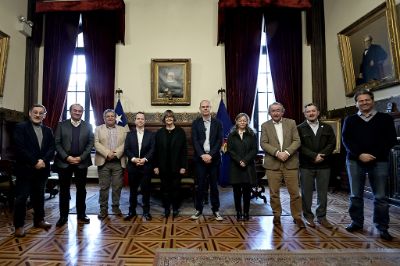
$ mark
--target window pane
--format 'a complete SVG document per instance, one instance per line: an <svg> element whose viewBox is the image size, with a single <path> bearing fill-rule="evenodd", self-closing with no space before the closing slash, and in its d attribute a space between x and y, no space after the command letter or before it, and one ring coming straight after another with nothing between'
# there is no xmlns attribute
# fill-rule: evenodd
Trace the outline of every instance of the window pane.
<svg viewBox="0 0 400 266"><path fill-rule="evenodd" d="M268 101L269 105L275 102L275 100L276 102L274 93L269 93L267 94L268 96Z"/></svg>
<svg viewBox="0 0 400 266"><path fill-rule="evenodd" d="M78 103L84 107L85 107L85 92L77 92L76 95L76 103Z"/></svg>
<svg viewBox="0 0 400 266"><path fill-rule="evenodd" d="M76 74L71 73L70 75L69 84L68 91L75 91L76 89L77 78Z"/></svg>
<svg viewBox="0 0 400 266"><path fill-rule="evenodd" d="M268 93L259 93L258 96L259 97L258 100L258 104L259 112L266 111L268 111Z"/></svg>
<svg viewBox="0 0 400 266"><path fill-rule="evenodd" d="M77 99L76 98L76 94L74 93L67 93L67 100L66 107L68 110L70 106L74 103L76 103Z"/></svg>
<svg viewBox="0 0 400 266"><path fill-rule="evenodd" d="M257 84L257 88L258 92L267 92L266 75L267 74L259 74L258 77Z"/></svg>
<svg viewBox="0 0 400 266"><path fill-rule="evenodd" d="M270 119L270 115L269 117L268 112L259 112L259 129L258 129L260 132L261 128L262 123L263 123Z"/></svg>
<svg viewBox="0 0 400 266"><path fill-rule="evenodd" d="M77 72L81 73L85 73L86 72L86 68L85 57L84 55L80 55L76 56L77 58Z"/></svg>
<svg viewBox="0 0 400 266"><path fill-rule="evenodd" d="M267 59L265 55L260 55L259 64L259 73L266 73L267 71Z"/></svg>
<svg viewBox="0 0 400 266"><path fill-rule="evenodd" d="M84 47L83 34L84 33L79 33L77 39L76 47Z"/></svg>
<svg viewBox="0 0 400 266"><path fill-rule="evenodd" d="M75 55L73 58L73 60L71 69L71 73L76 73L77 69L77 59Z"/></svg>
<svg viewBox="0 0 400 266"><path fill-rule="evenodd" d="M76 87L77 85L77 91L85 91L86 79L86 74L82 73L76 75L77 82Z"/></svg>

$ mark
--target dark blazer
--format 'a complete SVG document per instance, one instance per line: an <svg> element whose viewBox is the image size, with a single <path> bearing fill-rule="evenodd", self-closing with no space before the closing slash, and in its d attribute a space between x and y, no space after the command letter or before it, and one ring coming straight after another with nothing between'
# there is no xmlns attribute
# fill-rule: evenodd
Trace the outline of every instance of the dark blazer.
<svg viewBox="0 0 400 266"><path fill-rule="evenodd" d="M160 128L156 133L155 138L154 168L159 168L160 174L167 172L174 173L178 173L181 168L187 169L188 165L187 158L187 144L186 135L184 131L181 127L176 126L174 130L175 130L173 137L171 141L171 148L168 152L167 142L167 138L168 130L164 127Z"/></svg>
<svg viewBox="0 0 400 266"><path fill-rule="evenodd" d="M299 150L299 155L300 167L305 168L330 168L330 156L334 150L336 146L336 138L333 130L331 126L327 124L320 121L316 136L306 120L297 127L301 141L301 146ZM314 163L317 154L325 154L325 160L319 163Z"/></svg>
<svg viewBox="0 0 400 266"><path fill-rule="evenodd" d="M57 152L55 162L56 167L63 168L67 168L70 164L65 160L70 154L71 150L72 136L72 127L71 120L69 119L59 123L57 128L55 132L55 143ZM80 125L79 148L80 155L81 161L77 166L80 168L86 168L92 165L91 155L91 151L93 147L94 143L94 135L92 130L92 126L88 123L82 120Z"/></svg>
<svg viewBox="0 0 400 266"><path fill-rule="evenodd" d="M54 137L51 129L43 125L41 125L43 137L42 144L40 148L37 137L34 131L33 126L31 121L26 121L16 125L13 137L16 150L16 164L17 162L16 172L17 176L29 175L33 174L32 171L37 171L35 174L39 174L48 177L50 174L50 162L53 160L55 151ZM40 158L45 162L46 167L40 170L36 170L34 167L37 163Z"/></svg>
<svg viewBox="0 0 400 266"><path fill-rule="evenodd" d="M211 118L210 135L210 151L209 153L212 158L213 163L220 163L220 150L222 145L223 135L223 130L221 122L215 118ZM202 161L201 157L205 152L203 147L206 137L205 131L206 131L202 116L193 121L192 126L192 140L194 148L194 161Z"/></svg>
<svg viewBox="0 0 400 266"><path fill-rule="evenodd" d="M141 154L139 157L139 149L138 144L137 133L136 129L134 129L128 133L125 142L125 154L128 160L127 169L128 167L128 172L133 172L139 169L131 161L132 157L139 158L146 158L148 162L143 165L143 170L149 173L152 172L152 163L154 151L155 144L154 137L154 133L153 133L146 129L144 131L141 150Z"/></svg>
<svg viewBox="0 0 400 266"><path fill-rule="evenodd" d="M236 129L228 135L228 140L227 151L231 158L230 163L230 167L229 178L230 184L249 183L253 185L257 183L255 163L255 159L258 151L257 138L255 134L251 134L246 130L243 135L243 139L241 139L239 134ZM244 161L247 165L244 167L240 167L240 161Z"/></svg>

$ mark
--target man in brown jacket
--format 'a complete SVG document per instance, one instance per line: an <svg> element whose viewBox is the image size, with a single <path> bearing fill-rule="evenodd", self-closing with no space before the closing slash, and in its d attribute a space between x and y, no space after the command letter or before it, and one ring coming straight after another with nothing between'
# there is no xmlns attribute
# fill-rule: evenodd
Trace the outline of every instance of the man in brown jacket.
<svg viewBox="0 0 400 266"><path fill-rule="evenodd" d="M280 199L280 191L282 176L290 195L290 206L292 217L299 228L304 228L305 225L301 217L302 213L301 198L299 191L298 172L299 163L297 151L301 144L295 121L291 119L283 118L284 108L281 103L275 102L269 106L269 114L272 119L262 124L262 130L260 143L262 148L265 152L264 166L266 170L270 192L270 201L274 216L273 221L274 225L280 225L280 218L282 210Z"/></svg>

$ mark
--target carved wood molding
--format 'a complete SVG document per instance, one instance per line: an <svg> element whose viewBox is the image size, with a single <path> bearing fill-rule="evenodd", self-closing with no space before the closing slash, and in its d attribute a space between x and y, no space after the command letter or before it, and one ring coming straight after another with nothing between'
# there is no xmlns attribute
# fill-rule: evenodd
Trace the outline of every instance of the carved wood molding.
<svg viewBox="0 0 400 266"><path fill-rule="evenodd" d="M19 122L24 121L26 117L25 117L24 113L14 110L3 108L0 107L0 119L3 120L11 122Z"/></svg>

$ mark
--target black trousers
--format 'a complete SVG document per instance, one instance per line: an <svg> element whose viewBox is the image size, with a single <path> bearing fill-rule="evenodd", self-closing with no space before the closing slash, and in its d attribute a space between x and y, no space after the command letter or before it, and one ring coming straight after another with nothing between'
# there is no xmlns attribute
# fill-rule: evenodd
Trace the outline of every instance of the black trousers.
<svg viewBox="0 0 400 266"><path fill-rule="evenodd" d="M70 191L70 187L72 179L72 175L74 175L74 180L76 187L76 203L77 215L78 217L86 215L86 188L87 174L88 168L79 168L74 165L70 165L66 168L58 169L59 179L60 192L59 205L60 213L60 217L67 217L69 213L69 202L71 198Z"/></svg>
<svg viewBox="0 0 400 266"><path fill-rule="evenodd" d="M235 208L237 212L242 212L242 197L243 199L243 212L245 213L249 213L250 204L251 192L251 185L248 183L243 183L239 184L234 184L232 185L233 189Z"/></svg>
<svg viewBox="0 0 400 266"><path fill-rule="evenodd" d="M180 210L179 209L181 202L180 192L181 190L181 174L177 173L160 173L161 185L162 198L164 207L167 210L170 210L171 204L174 211Z"/></svg>
<svg viewBox="0 0 400 266"><path fill-rule="evenodd" d="M143 167L137 167L139 168L135 171L128 172L128 180L130 188L130 194L129 201L130 205L129 210L130 213L135 213L137 205L137 200L139 185L141 190L142 198L143 213L149 213L150 209L150 199L151 179L151 175L144 171Z"/></svg>
<svg viewBox="0 0 400 266"><path fill-rule="evenodd" d="M203 212L203 202L205 191L208 190L208 186L210 189L210 199L211 203L212 211L215 212L219 211L220 204L219 197L218 185L219 167L220 166L219 162L215 162L208 164L198 161L200 162L196 162L196 193L195 206L196 210Z"/></svg>
<svg viewBox="0 0 400 266"><path fill-rule="evenodd" d="M28 175L17 175L16 182L16 196L14 204L14 225L16 228L24 226L26 213L26 203L29 196L34 212L34 223L40 223L44 218L44 201L45 185L48 178L46 174L40 174L39 171L32 169L32 173Z"/></svg>

